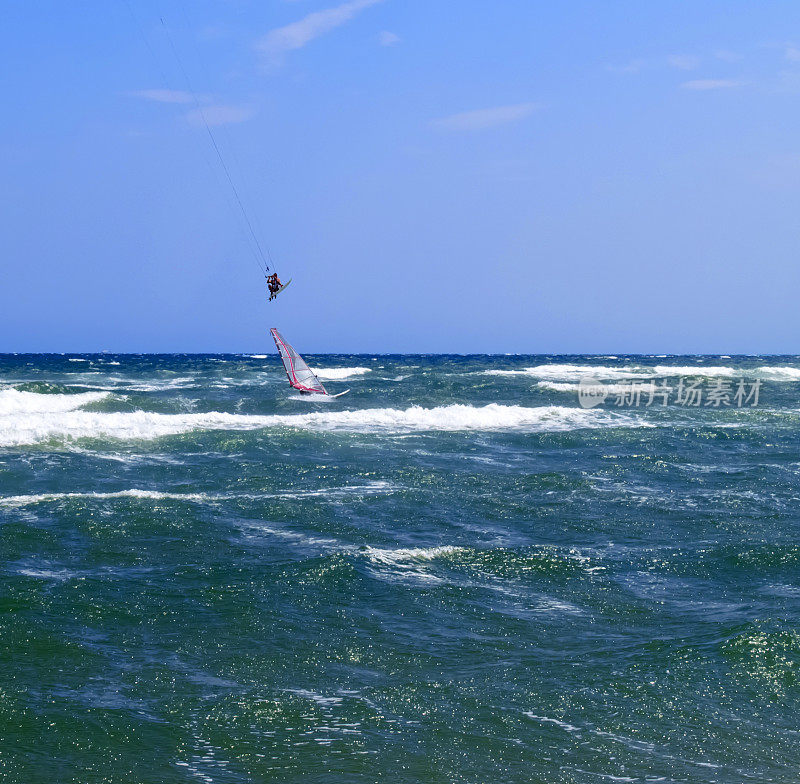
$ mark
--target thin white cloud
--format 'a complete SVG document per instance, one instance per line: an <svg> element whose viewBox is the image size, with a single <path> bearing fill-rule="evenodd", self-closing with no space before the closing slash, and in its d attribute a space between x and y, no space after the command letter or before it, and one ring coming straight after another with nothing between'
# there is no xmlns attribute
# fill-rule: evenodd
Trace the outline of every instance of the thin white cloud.
<svg viewBox="0 0 800 784"><path fill-rule="evenodd" d="M161 103L180 104L187 104L194 103L194 99L191 93L183 91L166 89L145 89L145 90L132 91L131 95L150 101Z"/></svg>
<svg viewBox="0 0 800 784"><path fill-rule="evenodd" d="M735 52L728 50L716 50L713 56L720 60L727 62L737 62L743 59L741 55Z"/></svg>
<svg viewBox="0 0 800 784"><path fill-rule="evenodd" d="M399 36L391 32L387 31L383 31L379 34L378 39L380 45L386 47L393 46L399 43L401 40Z"/></svg>
<svg viewBox="0 0 800 784"><path fill-rule="evenodd" d="M780 70L773 88L777 93L788 93L795 94L800 93L800 74L797 70Z"/></svg>
<svg viewBox="0 0 800 784"><path fill-rule="evenodd" d="M681 85L682 88L699 91L734 88L743 86L744 82L736 80L720 79L699 79L685 82Z"/></svg>
<svg viewBox="0 0 800 784"><path fill-rule="evenodd" d="M692 70L698 67L700 63L700 58L693 55L670 55L667 59L667 63L672 67L681 70Z"/></svg>
<svg viewBox="0 0 800 784"><path fill-rule="evenodd" d="M257 42L256 49L272 61L280 61L283 56L292 51L302 48L315 39L331 31L352 19L361 11L384 0L350 0L338 6L310 13L298 21L271 31Z"/></svg>
<svg viewBox="0 0 800 784"><path fill-rule="evenodd" d="M786 48L784 55L787 61L792 62L800 62L800 49L793 46L790 46Z"/></svg>
<svg viewBox="0 0 800 784"><path fill-rule="evenodd" d="M541 106L535 103L523 103L512 105L502 106L469 111L455 114L430 121L433 127L445 130L464 131L488 129L508 124L523 119L531 114Z"/></svg>
<svg viewBox="0 0 800 784"><path fill-rule="evenodd" d="M736 53L725 50L717 50L712 53L708 53L703 56L688 54L675 54L646 59L642 58L634 59L627 63L606 65L606 70L613 73L626 74L638 73L644 70L662 69L665 65L672 68L689 71L697 68L702 64L703 59L711 56L722 61L733 62L739 61L743 58Z"/></svg>
<svg viewBox="0 0 800 784"><path fill-rule="evenodd" d="M202 112L199 110L195 110L187 114L187 118L192 124L203 125L206 123L210 126L219 126L229 124L241 123L251 118L254 114L253 108L248 106L218 105L212 105L203 107Z"/></svg>
<svg viewBox="0 0 800 784"><path fill-rule="evenodd" d="M642 59L637 59L629 62L629 63L621 65L610 65L606 66L607 70L614 73L638 73L646 65L646 61Z"/></svg>

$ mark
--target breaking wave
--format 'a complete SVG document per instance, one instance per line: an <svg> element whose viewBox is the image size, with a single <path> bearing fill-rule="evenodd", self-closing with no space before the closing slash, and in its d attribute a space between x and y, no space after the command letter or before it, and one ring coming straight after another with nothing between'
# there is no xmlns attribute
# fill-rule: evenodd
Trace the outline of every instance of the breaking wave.
<svg viewBox="0 0 800 784"><path fill-rule="evenodd" d="M359 367L347 367L343 368L320 368L314 370L315 374L320 378L324 380L333 380L344 379L365 374L371 372L371 368Z"/></svg>
<svg viewBox="0 0 800 784"><path fill-rule="evenodd" d="M428 568L429 563L437 559L465 552L465 548L447 545L424 548L406 548L388 549L368 547L364 548L363 552L374 567L379 567L380 571L375 571L375 575L392 582L411 582L430 586L443 582L442 578L431 573Z"/></svg>
<svg viewBox="0 0 800 784"><path fill-rule="evenodd" d="M366 547L363 552L373 563L402 568L408 567L415 562L422 562L463 552L466 548L448 545L425 548L404 548L390 549Z"/></svg>
<svg viewBox="0 0 800 784"><path fill-rule="evenodd" d="M652 373L658 376L691 376L714 377L718 376L725 377L741 376L747 373L744 369L725 366L675 366L659 365L650 369Z"/></svg>
<svg viewBox="0 0 800 784"><path fill-rule="evenodd" d="M45 394L18 390L13 388L0 389L0 417L6 417L18 414L37 413L60 413L74 411L88 404L102 400L110 396L110 392L89 392L77 394ZM0 420L0 428L2 428L2 420Z"/></svg>
<svg viewBox="0 0 800 784"><path fill-rule="evenodd" d="M66 441L83 438L151 439L199 430L252 430L268 428L291 428L316 431L375 433L405 433L419 431L517 430L529 432L563 431L584 428L627 427L649 426L640 419L615 412L559 406L528 407L496 404L477 406L459 404L427 408L416 406L404 409L384 408L285 415L246 415L219 412L168 414L138 410L130 412L98 412L79 410L81 406L104 398L109 393L86 393L79 395L44 395L5 390L5 409L0 409L0 446L13 446L57 440Z"/></svg>
<svg viewBox="0 0 800 784"><path fill-rule="evenodd" d="M761 374L771 380L776 380L793 381L800 380L800 368L785 366L763 366L758 369Z"/></svg>
<svg viewBox="0 0 800 784"><path fill-rule="evenodd" d="M536 386L543 389L559 392L577 393L581 388L581 383L543 381L538 381ZM630 390L630 384L615 384L602 384L603 389L610 394L625 392Z"/></svg>
<svg viewBox="0 0 800 784"><path fill-rule="evenodd" d="M669 365L613 367L596 365L551 364L511 370L490 370L480 371L484 375L507 376L525 376L555 382L579 381L589 376L604 380L644 379L669 376L680 377L716 377L771 376L777 379L800 379L800 369L788 367L764 367L756 369L738 368L727 366L681 366Z"/></svg>
<svg viewBox="0 0 800 784"><path fill-rule="evenodd" d="M617 368L604 366L565 364L551 364L511 370L493 369L481 371L482 375L511 376L525 376L556 381L567 381L573 379L579 379L586 376L595 376L602 379L617 378L640 378L647 374L641 371L628 368Z"/></svg>

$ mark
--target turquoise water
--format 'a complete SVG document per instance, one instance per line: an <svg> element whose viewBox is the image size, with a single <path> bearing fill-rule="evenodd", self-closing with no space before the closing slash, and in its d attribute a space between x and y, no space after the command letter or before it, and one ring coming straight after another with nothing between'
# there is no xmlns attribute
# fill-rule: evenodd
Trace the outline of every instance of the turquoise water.
<svg viewBox="0 0 800 784"><path fill-rule="evenodd" d="M0 356L0 780L30 784L61 782L548 782L796 782L800 774L800 524L800 357L609 357L307 356L332 391L352 390L337 401L304 400L289 390L276 356ZM578 382L588 374L617 386L637 379L700 380L706 389L718 381L763 380L758 406L615 405L615 386L604 405L585 410L578 403Z"/></svg>

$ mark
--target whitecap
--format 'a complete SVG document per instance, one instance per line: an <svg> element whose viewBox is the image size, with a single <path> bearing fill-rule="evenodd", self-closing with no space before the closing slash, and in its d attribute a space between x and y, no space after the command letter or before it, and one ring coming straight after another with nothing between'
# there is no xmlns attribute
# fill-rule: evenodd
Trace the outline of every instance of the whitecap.
<svg viewBox="0 0 800 784"><path fill-rule="evenodd" d="M85 405L105 399L111 395L108 391L73 394L49 394L24 391L12 388L0 389L0 417L5 418L13 415L24 414L60 413L74 411ZM0 429L2 429L3 419L0 419Z"/></svg>
<svg viewBox="0 0 800 784"><path fill-rule="evenodd" d="M800 368L785 366L763 366L758 369L762 374L773 380L782 380L791 381L800 380Z"/></svg>
<svg viewBox="0 0 800 784"><path fill-rule="evenodd" d="M268 428L291 428L314 431L398 434L429 431L484 431L513 430L527 432L553 432L587 428L632 427L653 427L644 420L624 414L596 409L586 410L576 407L552 406L529 407L495 404L476 406L455 404L430 408L415 406L405 409L383 408L359 410L317 412L291 415L244 415L219 412L168 414L142 411L124 412L92 412L69 409L58 411L22 411L18 415L0 416L0 446L11 446L52 440L71 440L81 438L150 439L200 430L250 430Z"/></svg>
<svg viewBox="0 0 800 784"><path fill-rule="evenodd" d="M224 499L226 496L212 496L200 493L174 493L133 489L112 492L70 492L34 494L0 497L0 506L11 507L18 507L38 504L39 503L75 499L109 500L113 499L128 498L154 500L173 500L201 502Z"/></svg>
<svg viewBox="0 0 800 784"><path fill-rule="evenodd" d="M133 488L123 490L103 492L63 492L32 494L0 497L0 506L11 507L21 507L40 503L75 499L98 500L130 499L187 501L198 503L206 503L242 499L250 500L267 499L296 499L317 497L332 500L350 497L389 494L396 491L397 487L384 481L374 481L363 485L349 485L304 491L300 490L285 490L276 492L230 493L215 494L203 493L183 493L164 491L156 491Z"/></svg>
<svg viewBox="0 0 800 784"><path fill-rule="evenodd" d="M284 689L285 692L293 694L300 697L311 701L324 708L332 707L341 704L344 698L337 696L325 696L309 690L303 689Z"/></svg>
<svg viewBox="0 0 800 784"><path fill-rule="evenodd" d="M50 569L21 568L17 570L17 574L35 579L49 580L53 580L57 582L62 582L71 579L76 574L66 569L58 569L56 570Z"/></svg>
<svg viewBox="0 0 800 784"><path fill-rule="evenodd" d="M367 546L363 551L371 562L396 567L408 567L414 562L427 561L465 551L466 548L448 545L423 548L406 548L386 549Z"/></svg>
<svg viewBox="0 0 800 784"><path fill-rule="evenodd" d="M482 371L483 375L510 376L528 376L536 378L558 381L566 381L591 376L603 379L626 378L639 378L648 376L647 371L642 369L621 368L593 365L557 364L528 367L521 369L494 369Z"/></svg>
<svg viewBox="0 0 800 784"><path fill-rule="evenodd" d="M581 383L540 381L535 386L544 389L561 392L577 393L581 388ZM609 383L605 383L601 384L603 390L610 394L617 394L630 392L632 382L619 384ZM645 392L649 387L649 381L644 387ZM639 384L645 383L640 381Z"/></svg>
<svg viewBox="0 0 800 784"><path fill-rule="evenodd" d="M486 375L511 376L528 376L546 380L564 382L573 380L578 381L586 377L595 377L603 380L612 379L643 379L667 376L695 376L710 377L721 376L730 377L747 373L743 369L726 366L674 366L670 365L613 367L596 365L552 364L529 367L523 369L507 370L495 369L481 372Z"/></svg>
<svg viewBox="0 0 800 784"><path fill-rule="evenodd" d="M524 715L532 719L541 723L549 723L555 725L568 732L577 732L581 731L581 728L551 717L537 715L527 710Z"/></svg>
<svg viewBox="0 0 800 784"><path fill-rule="evenodd" d="M372 564L382 569L374 570L374 574L382 579L388 579L392 581L416 583L426 585L433 585L442 583L443 579L428 571L427 564L435 559L463 551L465 548L447 545L424 548L403 548L389 549L366 547L362 550Z"/></svg>
<svg viewBox="0 0 800 784"><path fill-rule="evenodd" d="M350 378L355 376L359 376L371 372L371 368L359 367L347 367L343 368L315 368L314 371L317 376L324 380L337 380Z"/></svg>
<svg viewBox="0 0 800 784"><path fill-rule="evenodd" d="M728 366L681 366L657 365L650 369L654 373L659 376L680 376L723 377L740 376L747 371L742 369Z"/></svg>
<svg viewBox="0 0 800 784"><path fill-rule="evenodd" d="M144 392L150 392L169 391L180 388L197 385L199 381L194 377L181 377L165 380L149 380L135 381L111 377L109 381L120 386L106 388L125 392L131 391Z"/></svg>

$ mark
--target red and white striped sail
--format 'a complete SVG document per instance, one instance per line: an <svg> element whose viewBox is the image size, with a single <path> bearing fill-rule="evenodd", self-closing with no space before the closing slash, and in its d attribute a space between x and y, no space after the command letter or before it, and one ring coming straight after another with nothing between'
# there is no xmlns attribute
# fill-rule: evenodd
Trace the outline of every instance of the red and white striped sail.
<svg viewBox="0 0 800 784"><path fill-rule="evenodd" d="M274 327L270 331L280 354L290 385L301 392L313 393L328 395L328 393L317 376L313 372L303 359Z"/></svg>

